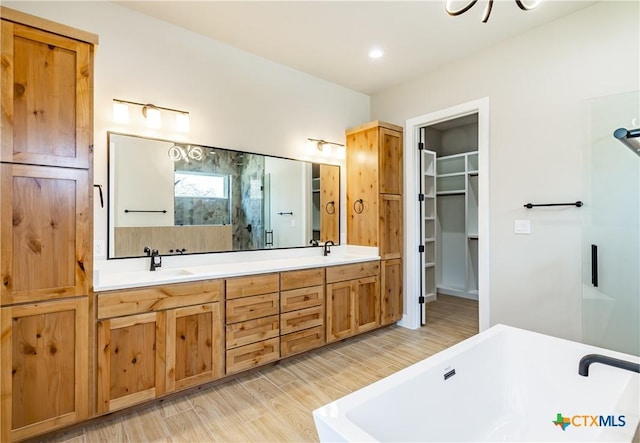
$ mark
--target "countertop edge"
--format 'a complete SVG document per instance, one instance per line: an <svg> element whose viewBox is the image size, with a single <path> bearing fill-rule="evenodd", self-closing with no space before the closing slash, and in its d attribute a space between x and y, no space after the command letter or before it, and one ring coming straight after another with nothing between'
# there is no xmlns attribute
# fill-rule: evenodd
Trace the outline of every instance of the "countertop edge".
<svg viewBox="0 0 640 443"><path fill-rule="evenodd" d="M172 284L193 282L205 280L222 279L251 275L255 275L315 268L322 267L330 267L363 262L376 261L381 260L381 256L364 256L356 258L352 257L346 258L342 260L338 258L334 261L329 263L310 263L291 265L277 265L270 267L262 268L240 269L228 272L210 273L205 272L162 278L162 270L155 271L160 279L155 279L151 281L131 281L124 283L118 283L98 285L94 285L93 291L96 293L127 289L133 289ZM149 275L143 272L136 272L136 274L145 275ZM130 274L126 272L113 274ZM267 263L265 262L254 262L257 263Z"/></svg>

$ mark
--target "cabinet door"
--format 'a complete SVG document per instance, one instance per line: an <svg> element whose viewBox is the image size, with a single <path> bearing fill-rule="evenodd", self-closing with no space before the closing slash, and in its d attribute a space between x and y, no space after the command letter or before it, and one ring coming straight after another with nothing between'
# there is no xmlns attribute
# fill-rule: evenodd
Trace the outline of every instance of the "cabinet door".
<svg viewBox="0 0 640 443"><path fill-rule="evenodd" d="M1 161L9 162L80 168L88 168L90 163L89 147L92 143L92 48L89 44L65 37L3 20L2 25L2 90L1 94L2 142L0 154Z"/></svg>
<svg viewBox="0 0 640 443"><path fill-rule="evenodd" d="M2 284L0 288L0 303L4 305L83 295L88 294L88 280L91 255L89 234L88 171L71 169L21 165L1 164L0 169L0 206L3 214L0 222L1 262Z"/></svg>
<svg viewBox="0 0 640 443"><path fill-rule="evenodd" d="M381 312L380 321L381 325L387 325L398 321L402 318L403 312L403 301L402 260L398 259L388 260L382 262L381 287Z"/></svg>
<svg viewBox="0 0 640 443"><path fill-rule="evenodd" d="M402 196L390 194L380 194L380 226L379 230L380 236L379 250L383 260L402 258L403 246L403 228L402 205Z"/></svg>
<svg viewBox="0 0 640 443"><path fill-rule="evenodd" d="M89 388L88 373L89 353L88 302L86 297L60 301L1 308L1 375L0 379L1 401L0 441L6 442L20 440L72 424L88 417L88 394Z"/></svg>
<svg viewBox="0 0 640 443"><path fill-rule="evenodd" d="M98 380L98 413L110 412L159 396L165 392L165 343L166 317L165 312L155 312L99 321L97 330L98 346L97 354Z"/></svg>
<svg viewBox="0 0 640 443"><path fill-rule="evenodd" d="M379 182L379 193L402 194L403 187L402 162L403 143L402 132L395 131L381 126L379 136L379 169L380 173Z"/></svg>
<svg viewBox="0 0 640 443"><path fill-rule="evenodd" d="M326 339L327 343L339 340L353 335L355 329L353 312L354 308L353 290L351 281L340 282L327 284L326 311Z"/></svg>
<svg viewBox="0 0 640 443"><path fill-rule="evenodd" d="M378 277L370 277L359 279L352 282L354 295L355 331L356 334L374 329L379 326L380 310L380 289Z"/></svg>
<svg viewBox="0 0 640 443"><path fill-rule="evenodd" d="M378 191L379 186L378 167L378 128L374 127L364 130L347 134L347 184L347 238L348 244L366 246L378 246L378 206L379 202Z"/></svg>
<svg viewBox="0 0 640 443"><path fill-rule="evenodd" d="M222 344L222 323L220 303L209 303L196 306L175 309L167 311L167 327L166 360L167 392L206 382L221 377L224 373L224 348Z"/></svg>

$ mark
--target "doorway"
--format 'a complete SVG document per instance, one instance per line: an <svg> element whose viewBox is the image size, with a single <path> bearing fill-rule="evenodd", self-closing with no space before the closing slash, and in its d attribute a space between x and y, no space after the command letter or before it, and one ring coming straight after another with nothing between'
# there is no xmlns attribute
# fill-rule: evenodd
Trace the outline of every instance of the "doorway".
<svg viewBox="0 0 640 443"><path fill-rule="evenodd" d="M405 289L407 287L405 305L407 309L401 325L415 329L425 323L428 298L434 298L437 291L478 300L479 330L490 327L489 307L489 98L484 98L411 119L406 121L405 153L405 176L416 178L405 183L407 195L425 196L425 206L408 201L405 207L406 251L417 251L406 255ZM450 144L447 148L433 151L433 213L427 214L426 194L421 187L423 171L421 164L425 152L429 150L428 135L437 138L437 132L456 125L465 127L465 123L476 127L473 146L464 146L459 143ZM445 228L438 230L438 209L449 215L452 223ZM432 225L433 243L429 251L425 239L429 238L428 225ZM456 211L464 210L464 222L456 221ZM457 264L450 267L438 266L438 257L443 261ZM438 206L438 193L447 201ZM442 250L445 245L458 245L455 249ZM419 150L421 142L425 149Z"/></svg>

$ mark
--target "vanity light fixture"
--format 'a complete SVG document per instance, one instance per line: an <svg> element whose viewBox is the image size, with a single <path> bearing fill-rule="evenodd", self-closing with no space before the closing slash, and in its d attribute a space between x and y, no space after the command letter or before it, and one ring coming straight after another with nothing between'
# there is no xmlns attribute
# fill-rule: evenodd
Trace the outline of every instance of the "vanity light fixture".
<svg viewBox="0 0 640 443"><path fill-rule="evenodd" d="M166 111L176 113L175 122L175 129L180 132L188 132L190 128L189 121L189 112L176 109L159 106L152 104L147 104L118 99L113 99L113 118L115 123L124 124L129 123L129 105L140 106L146 122L146 126L153 129L160 129L162 126L162 118L161 111Z"/></svg>
<svg viewBox="0 0 640 443"><path fill-rule="evenodd" d="M345 145L340 143L332 142L321 139L307 138L308 141L315 144L317 150L324 156L333 156L333 147L336 146L336 158L345 158L346 154Z"/></svg>
<svg viewBox="0 0 640 443"><path fill-rule="evenodd" d="M446 0L445 9L448 14L452 16L457 16L462 14L472 8L477 2L477 0L469 0L466 5L459 9L452 9L452 0ZM520 9L526 11L534 9L540 4L542 0L534 0L529 2L525 2L525 0L515 0L515 2ZM492 10L494 0L488 0L488 2L484 12L482 23L487 23Z"/></svg>
<svg viewBox="0 0 640 443"><path fill-rule="evenodd" d="M142 112L146 120L146 127L153 129L160 129L162 125L161 116L160 110L156 106L149 104L142 107Z"/></svg>
<svg viewBox="0 0 640 443"><path fill-rule="evenodd" d="M113 107L113 118L115 123L122 124L129 124L129 108L126 103L116 102L114 100Z"/></svg>

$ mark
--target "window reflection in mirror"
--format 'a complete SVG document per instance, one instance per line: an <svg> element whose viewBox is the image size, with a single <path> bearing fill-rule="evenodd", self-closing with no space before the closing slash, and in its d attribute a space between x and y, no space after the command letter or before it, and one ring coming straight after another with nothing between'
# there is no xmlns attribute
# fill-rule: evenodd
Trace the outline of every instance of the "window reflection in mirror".
<svg viewBox="0 0 640 443"><path fill-rule="evenodd" d="M144 246L159 250L161 254L236 251L310 246L312 240L339 240L339 166L314 163L218 148L186 144L114 133L109 134L109 258L144 256Z"/></svg>

